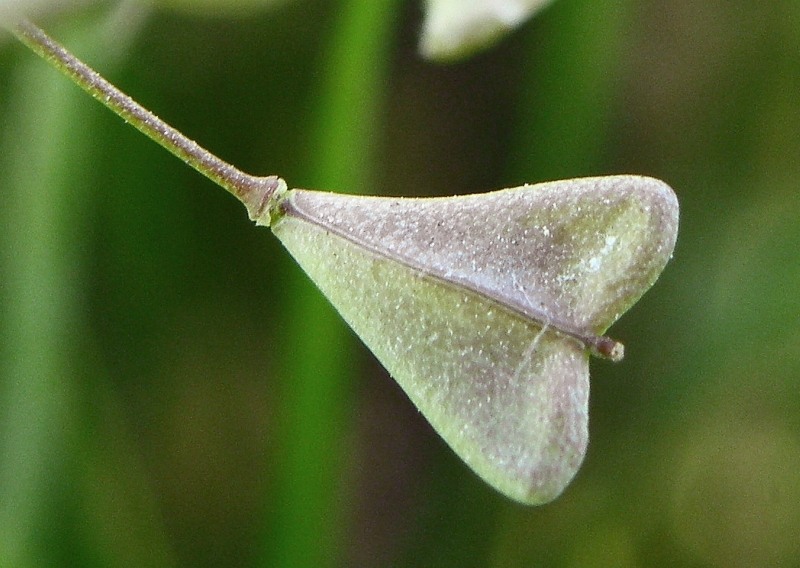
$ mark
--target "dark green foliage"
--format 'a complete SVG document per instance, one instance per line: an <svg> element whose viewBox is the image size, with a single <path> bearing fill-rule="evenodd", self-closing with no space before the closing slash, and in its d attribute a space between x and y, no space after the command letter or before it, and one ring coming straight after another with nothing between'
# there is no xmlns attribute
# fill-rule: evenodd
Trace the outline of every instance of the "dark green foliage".
<svg viewBox="0 0 800 568"><path fill-rule="evenodd" d="M561 498L543 508L520 508L486 487L442 444L266 230L254 228L236 201L113 116L16 43L6 41L0 53L0 565L27 566L362 566L744 566L800 563L800 433L800 263L800 160L800 4L620 2L613 7L585 0L560 0L489 51L454 66L431 65L416 57L419 3L369 3L308 0L229 20L156 11L103 38L103 7L43 22L48 31L173 125L249 173L280 173L292 186L397 195L439 195L482 191L559 177L616 173L646 174L666 180L679 194L683 219L675 258L655 288L613 329L627 348L624 364L592 363L591 442L583 468ZM353 100L353 81L368 99Z"/></svg>

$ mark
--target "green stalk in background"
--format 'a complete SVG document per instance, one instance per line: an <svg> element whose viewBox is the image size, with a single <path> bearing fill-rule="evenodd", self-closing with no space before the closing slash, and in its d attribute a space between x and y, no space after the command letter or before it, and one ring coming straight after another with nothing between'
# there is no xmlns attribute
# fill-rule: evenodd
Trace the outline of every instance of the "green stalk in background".
<svg viewBox="0 0 800 568"><path fill-rule="evenodd" d="M275 465L277 477L268 511L270 528L265 536L265 566L300 566L319 567L339 565L343 558L343 541L350 504L343 470L351 424L348 408L354 346L352 336L334 310L300 270L296 270L288 288L283 359L287 383L284 388L280 441ZM317 96L318 106L309 129L309 171L303 182L311 187L358 193L367 191L373 170L373 149L376 130L388 80L388 64L398 12L396 0L373 2L347 0L339 8L338 21L321 64L324 74Z"/></svg>
<svg viewBox="0 0 800 568"><path fill-rule="evenodd" d="M11 91L12 108L10 125L2 133L0 232L2 299L0 366L0 519L0 563L4 566L62 565L77 558L80 564L172 566L161 526L150 523L156 515L135 516L144 506L156 510L138 464L128 448L120 448L112 458L98 448L108 448L120 431L107 423L109 406L86 408L79 393L92 382L97 370L87 364L91 332L87 325L85 299L81 293L87 265L85 255L98 184L91 181L91 158L95 143L90 134L94 108L75 87L33 58L15 74ZM84 20L72 20L69 42L109 67L118 57L136 26L137 14L123 8L113 13L92 14ZM118 504L121 494L138 506L120 516ZM100 532L109 536L97 549L89 545ZM107 500L100 498L96 490L101 488ZM114 467L126 459L126 468ZM115 473L105 478L102 469Z"/></svg>
<svg viewBox="0 0 800 568"><path fill-rule="evenodd" d="M627 0L599 3L588 0L568 0L553 3L528 32L528 53L518 92L518 118L513 138L512 157L507 166L512 178L540 181L570 176L603 175L615 167L609 164L608 144L612 142L610 128L615 107L621 95L627 26L632 19L635 4Z"/></svg>
<svg viewBox="0 0 800 568"><path fill-rule="evenodd" d="M290 317L287 345L293 345L287 366L296 373L288 389L283 438L285 445L278 470L277 506L270 516L276 521L267 535L266 556L281 565L319 565L337 561L341 523L333 518L343 492L341 462L346 402L342 397L348 363L344 328L315 292L305 295L292 288L295 305ZM333 40L334 47L326 66L330 71L321 90L314 131L321 135L310 143L317 171L309 176L312 185L365 190L372 162L370 133L377 118L390 42L386 41L396 14L389 3L368 5L356 2L347 5ZM286 185L276 177L261 178L246 175L210 154L147 111L64 50L34 26L23 22L15 31L21 40L135 127L246 202L252 219L260 215L273 192Z"/></svg>
<svg viewBox="0 0 800 568"><path fill-rule="evenodd" d="M619 91L621 71L619 67L624 46L625 26L630 20L633 4L625 0L603 3L580 0L555 2L527 32L529 49L517 92L518 112L508 168L512 179L546 180L569 176L602 174L605 147L610 137L607 129ZM561 527L548 528L548 517L506 507L499 518L487 565L499 567L524 565L534 558L541 559L550 554L557 558L563 552L548 549L541 543L551 543L547 535L559 542ZM531 534L543 535L538 539L530 539Z"/></svg>
<svg viewBox="0 0 800 568"><path fill-rule="evenodd" d="M80 247L82 236L81 212L91 209L92 187L84 182L89 140L79 134L86 118L79 103L85 96L37 60L32 60L13 77L11 123L3 133L2 202L0 209L2 237L2 337L0 417L3 436L0 445L0 555L7 566L37 566L47 548L36 537L51 520L53 498L65 488L68 454L74 450L69 436L75 425L74 362L83 328L78 279L81 263ZM86 34L75 32L71 40L78 44Z"/></svg>
<svg viewBox="0 0 800 568"><path fill-rule="evenodd" d="M71 110L74 98L60 76L46 75L38 68L29 67L19 74L13 93L15 122L4 133L4 156L12 157L31 142L36 152L28 152L25 160L5 159L2 184L15 193L4 192L2 211L3 284L2 351L0 374L2 378L0 465L0 524L3 528L0 555L14 566L34 565L38 560L32 551L41 550L32 540L46 521L50 484L63 482L64 453L71 416L70 366L77 311L74 282L70 275L76 240L70 221L73 217L63 208L65 193L79 200L71 182L75 177L64 175L61 148L40 142L52 137L52 133L69 131L71 123L81 118ZM41 183L49 184L51 192L38 191ZM70 146L77 151L80 143Z"/></svg>
<svg viewBox="0 0 800 568"><path fill-rule="evenodd" d="M629 21L630 3L625 0L606 3L572 0L553 4L528 31L531 57L527 58L518 91L518 116L509 167L513 178L528 181L540 181L606 173L597 169L601 162L607 136L606 127L609 121L620 79L619 58L624 36L625 23Z"/></svg>

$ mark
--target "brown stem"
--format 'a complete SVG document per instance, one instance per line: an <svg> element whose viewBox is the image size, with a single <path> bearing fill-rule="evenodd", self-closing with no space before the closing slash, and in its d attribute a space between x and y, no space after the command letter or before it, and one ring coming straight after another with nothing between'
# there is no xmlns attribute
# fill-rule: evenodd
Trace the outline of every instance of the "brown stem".
<svg viewBox="0 0 800 568"><path fill-rule="evenodd" d="M285 182L277 176L253 176L243 172L196 143L143 107L108 81L29 21L24 20L11 29L19 40L106 106L143 133L239 199L246 206L250 219L269 226L271 212L278 197L286 188Z"/></svg>

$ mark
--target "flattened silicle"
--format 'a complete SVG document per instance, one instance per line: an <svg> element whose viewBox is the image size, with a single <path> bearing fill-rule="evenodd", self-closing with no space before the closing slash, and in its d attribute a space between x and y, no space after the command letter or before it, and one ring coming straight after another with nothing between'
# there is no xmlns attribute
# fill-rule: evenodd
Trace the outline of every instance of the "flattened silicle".
<svg viewBox="0 0 800 568"><path fill-rule="evenodd" d="M633 176L614 176L552 182L475 195L424 199L366 197L297 190L290 190L280 197L272 230L445 440L481 477L511 498L530 504L545 503L560 494L575 474L584 455L588 437L589 352L620 360L623 346L600 335L652 285L672 254L677 234L678 204L672 189L655 179Z"/></svg>

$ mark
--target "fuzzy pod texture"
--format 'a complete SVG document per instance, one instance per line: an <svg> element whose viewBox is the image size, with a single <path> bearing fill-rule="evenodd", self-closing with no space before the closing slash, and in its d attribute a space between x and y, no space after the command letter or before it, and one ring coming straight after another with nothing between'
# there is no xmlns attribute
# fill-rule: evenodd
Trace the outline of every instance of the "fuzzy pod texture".
<svg viewBox="0 0 800 568"><path fill-rule="evenodd" d="M475 195L421 199L353 196L293 189L281 195L273 231L352 328L369 347L445 441L480 477L511 498L527 504L543 504L557 497L576 474L588 444L589 348L580 338L601 334L653 284L672 254L677 235L678 205L674 192L662 181L638 176L611 176L550 182Z"/></svg>

